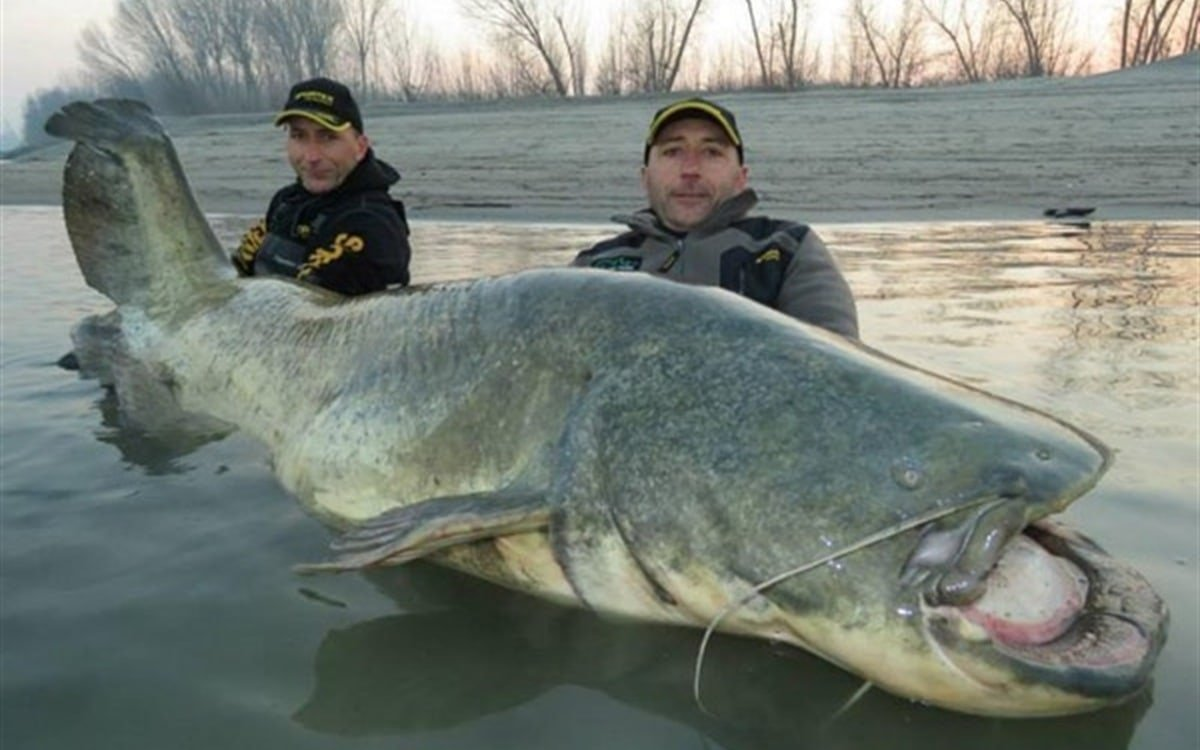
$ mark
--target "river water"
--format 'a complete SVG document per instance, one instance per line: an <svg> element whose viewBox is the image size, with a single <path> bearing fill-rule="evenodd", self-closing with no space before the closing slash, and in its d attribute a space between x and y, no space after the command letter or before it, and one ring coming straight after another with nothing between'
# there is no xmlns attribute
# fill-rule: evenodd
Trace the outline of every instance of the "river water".
<svg viewBox="0 0 1200 750"><path fill-rule="evenodd" d="M694 705L689 688L699 631L608 623L584 612L555 607L421 563L377 574L297 578L290 565L324 558L329 534L274 483L263 448L239 434L203 444L149 438L123 426L114 403L96 384L55 366L75 321L110 304L82 284L57 209L0 207L3 252L0 387L0 748L521 748L714 749L935 747L1194 749L1200 741L1200 566L1200 223L830 225L822 228L859 299L863 340L897 357L1054 413L1094 433L1116 450L1116 463L1096 490L1067 510L1066 518L1145 573L1173 610L1171 632L1150 690L1129 704L1082 717L1018 721L974 718L931 709L872 690L840 716L838 710L860 683L808 654L727 636L714 639L705 666L707 712ZM457 279L563 263L608 227L419 223L414 225L415 281ZM245 218L213 217L220 236L230 245Z"/></svg>

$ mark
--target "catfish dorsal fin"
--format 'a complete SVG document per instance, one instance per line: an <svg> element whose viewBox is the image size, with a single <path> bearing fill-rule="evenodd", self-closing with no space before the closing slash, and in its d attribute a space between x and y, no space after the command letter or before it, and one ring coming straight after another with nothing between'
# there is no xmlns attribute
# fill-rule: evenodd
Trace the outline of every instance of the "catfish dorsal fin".
<svg viewBox="0 0 1200 750"><path fill-rule="evenodd" d="M397 565L423 557L442 549L482 539L538 530L550 524L551 507L544 494L506 491L434 498L384 512L343 535L331 545L337 556L328 562L294 566L297 573L342 572L383 565Z"/></svg>

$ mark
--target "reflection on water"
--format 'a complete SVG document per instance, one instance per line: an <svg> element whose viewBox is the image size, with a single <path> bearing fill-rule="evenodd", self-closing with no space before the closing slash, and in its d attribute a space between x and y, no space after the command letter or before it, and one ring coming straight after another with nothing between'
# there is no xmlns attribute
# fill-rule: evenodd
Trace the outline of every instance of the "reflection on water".
<svg viewBox="0 0 1200 750"><path fill-rule="evenodd" d="M83 287L68 251L58 212L4 208L3 213L3 443L0 561L2 652L0 747L198 747L655 748L893 747L898 746L1159 748L1196 746L1200 641L1197 611L1197 463L1200 224L924 224L821 227L858 296L864 340L888 353L1056 413L1099 435L1119 452L1116 466L1074 514L1079 525L1146 573L1172 608L1173 627L1150 693L1125 706L1083 717L1033 721L987 720L928 709L873 690L835 722L829 720L860 685L852 676L803 653L725 636L714 640L705 669L706 714L691 701L690 684L698 632L610 623L423 565L369 575L297 580L287 566L322 556L327 534L272 482L265 455L240 437L147 435L127 428L103 391L54 366L73 322L108 305ZM581 248L612 232L608 227L417 223L414 227L414 281L447 281L565 263ZM217 232L230 247L248 220L217 216Z"/></svg>
<svg viewBox="0 0 1200 750"><path fill-rule="evenodd" d="M826 232L831 244L836 246L860 301L864 340L914 362L937 362L937 370L1054 410L1096 429L1109 426L1103 408L1098 415L1093 398L1098 395L1125 402L1124 407L1141 408L1162 399L1164 389L1177 394L1195 394L1199 386L1195 364L1198 333L1196 309L1200 301L1200 228L1195 224L1093 224L1088 230L1047 224L963 225L902 225ZM1175 418L1170 428L1195 432L1185 419Z"/></svg>
<svg viewBox="0 0 1200 750"><path fill-rule="evenodd" d="M230 429L222 430L210 421L201 421L194 425L184 422L174 422L161 429L148 429L142 424L132 424L126 419L116 394L110 389L105 389L96 404L101 416L101 428L95 432L96 440L117 447L125 461L140 466L149 474L185 473L191 468L179 460L207 443L228 436Z"/></svg>

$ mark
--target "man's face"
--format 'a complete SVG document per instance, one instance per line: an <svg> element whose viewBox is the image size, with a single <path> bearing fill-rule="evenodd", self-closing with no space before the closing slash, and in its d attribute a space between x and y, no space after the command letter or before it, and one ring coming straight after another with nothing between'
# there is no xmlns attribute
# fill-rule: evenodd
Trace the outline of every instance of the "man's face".
<svg viewBox="0 0 1200 750"><path fill-rule="evenodd" d="M709 216L718 204L744 190L748 180L748 169L739 162L736 148L717 124L703 118L688 118L673 122L661 130L650 151L648 161L642 172L642 183L651 207L666 226L676 231L690 231Z"/></svg>
<svg viewBox="0 0 1200 750"><path fill-rule="evenodd" d="M329 192L339 186L364 157L370 144L367 138L352 127L339 131L333 131L303 117L290 117L285 124L287 131L287 157L305 189L316 194Z"/></svg>

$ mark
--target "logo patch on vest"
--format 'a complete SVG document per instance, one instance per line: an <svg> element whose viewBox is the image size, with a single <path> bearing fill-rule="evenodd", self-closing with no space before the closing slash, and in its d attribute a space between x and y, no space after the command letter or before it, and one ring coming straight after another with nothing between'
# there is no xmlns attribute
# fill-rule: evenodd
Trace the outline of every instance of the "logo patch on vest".
<svg viewBox="0 0 1200 750"><path fill-rule="evenodd" d="M756 258L754 263L759 264L770 262L779 262L782 258L781 252L778 248L772 247L760 253Z"/></svg>
<svg viewBox="0 0 1200 750"><path fill-rule="evenodd" d="M601 258L596 260L591 263L591 267L616 271L636 271L640 269L642 264L642 258L635 256L617 256L615 257Z"/></svg>

